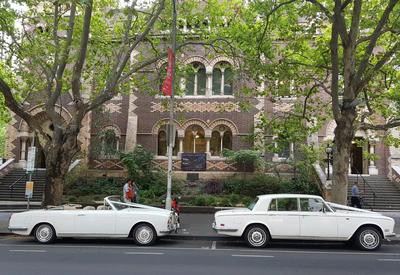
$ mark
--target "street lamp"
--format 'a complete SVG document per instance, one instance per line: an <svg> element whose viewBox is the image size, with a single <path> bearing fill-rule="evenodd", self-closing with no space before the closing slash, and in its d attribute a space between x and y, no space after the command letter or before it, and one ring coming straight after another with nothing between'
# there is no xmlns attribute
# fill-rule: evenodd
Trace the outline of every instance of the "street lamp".
<svg viewBox="0 0 400 275"><path fill-rule="evenodd" d="M327 155L327 165L328 163L327 170L327 180L330 180L330 166L331 156L333 149L333 148L329 146L329 145L328 143L325 149L325 151Z"/></svg>

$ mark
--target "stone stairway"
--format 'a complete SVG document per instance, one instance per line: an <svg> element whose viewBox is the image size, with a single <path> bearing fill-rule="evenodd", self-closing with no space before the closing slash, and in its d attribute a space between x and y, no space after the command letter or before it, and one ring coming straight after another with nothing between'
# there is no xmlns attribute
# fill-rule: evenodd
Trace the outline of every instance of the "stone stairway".
<svg viewBox="0 0 400 275"><path fill-rule="evenodd" d="M393 184L386 176L378 175L363 175L363 177L368 184L368 185L365 185L365 193L360 195L364 198L364 201L367 205L371 206L374 211L381 211L400 210L400 189ZM348 180L349 196L351 196L351 189L357 180L357 175L351 175ZM364 184L363 180L359 175L358 180L360 183L360 191L364 191ZM370 186L377 196L375 199L375 206L374 201L373 193L368 186Z"/></svg>
<svg viewBox="0 0 400 275"><path fill-rule="evenodd" d="M20 168L14 168L11 172L4 177L0 179L0 201L26 202L25 193L26 183L29 179L29 176L24 169ZM32 202L41 202L43 194L44 187L45 181L45 169L41 169L35 171L32 175L32 181L34 182L33 197L29 200ZM15 183L11 189L10 186L14 183Z"/></svg>

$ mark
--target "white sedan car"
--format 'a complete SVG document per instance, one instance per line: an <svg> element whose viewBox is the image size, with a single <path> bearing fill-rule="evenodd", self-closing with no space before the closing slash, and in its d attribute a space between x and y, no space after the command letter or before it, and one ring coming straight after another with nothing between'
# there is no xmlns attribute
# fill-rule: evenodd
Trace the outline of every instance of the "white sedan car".
<svg viewBox="0 0 400 275"><path fill-rule="evenodd" d="M394 229L394 220L379 213L341 205L325 202L321 197L313 195L287 194L260 195L248 208L237 208L215 212L215 220L212 225L217 233L232 236L243 237L246 243L251 247L258 248L266 246L270 239L342 241L353 241L362 250L372 251L380 248L383 239L395 236Z"/></svg>
<svg viewBox="0 0 400 275"><path fill-rule="evenodd" d="M112 196L104 198L104 204L96 210L92 207L87 207L83 209L76 209L68 210L68 206L53 207L41 210L18 213L14 214L10 217L8 229L14 233L22 235L33 235L36 241L39 243L45 244L54 242L57 237L79 237L86 238L90 237L101 238L132 238L137 245L152 245L157 237L165 236L177 230L179 226L177 215L171 211L159 208L138 204L121 202L119 196Z"/></svg>

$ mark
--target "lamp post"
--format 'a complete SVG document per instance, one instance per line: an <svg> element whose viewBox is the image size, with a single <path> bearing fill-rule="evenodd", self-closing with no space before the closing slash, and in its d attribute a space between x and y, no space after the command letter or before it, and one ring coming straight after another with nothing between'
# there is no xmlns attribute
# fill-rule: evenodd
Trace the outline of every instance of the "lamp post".
<svg viewBox="0 0 400 275"><path fill-rule="evenodd" d="M329 146L329 145L328 143L325 149L325 151L327 155L327 180L330 180L330 164L331 156L333 149L333 148Z"/></svg>

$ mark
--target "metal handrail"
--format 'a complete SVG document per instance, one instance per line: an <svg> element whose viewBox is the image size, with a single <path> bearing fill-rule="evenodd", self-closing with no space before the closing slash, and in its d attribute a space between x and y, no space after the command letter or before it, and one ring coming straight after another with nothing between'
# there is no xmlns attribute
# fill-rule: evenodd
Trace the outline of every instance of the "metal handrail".
<svg viewBox="0 0 400 275"><path fill-rule="evenodd" d="M13 186L17 183L18 183L24 176L27 181L27 179L28 173L26 173L23 175L14 182L9 186L9 190L11 187L11 198L13 198ZM37 174L39 163L35 168L34 166L34 171L36 172L36 176Z"/></svg>
<svg viewBox="0 0 400 275"><path fill-rule="evenodd" d="M14 185L19 182L22 178L27 176L27 174L25 174L23 175L10 185L8 188L13 188Z"/></svg>
<svg viewBox="0 0 400 275"><path fill-rule="evenodd" d="M364 192L365 193L366 184L370 190L371 192L372 190L373 196L373 202L375 207L375 198L379 197L376 194L376 193L368 183L358 170L354 165L351 165L352 169L353 167L354 169L357 173L357 182L359 181L358 179L359 175L363 180Z"/></svg>

